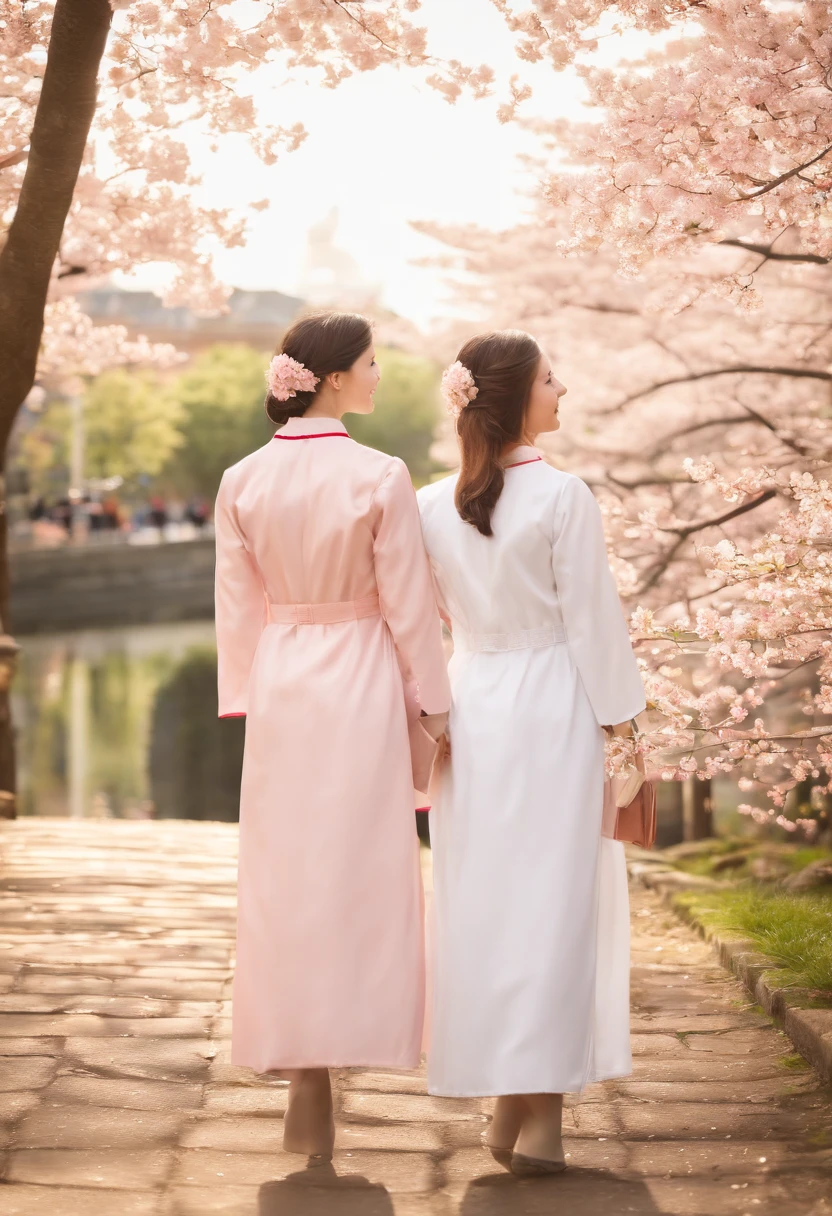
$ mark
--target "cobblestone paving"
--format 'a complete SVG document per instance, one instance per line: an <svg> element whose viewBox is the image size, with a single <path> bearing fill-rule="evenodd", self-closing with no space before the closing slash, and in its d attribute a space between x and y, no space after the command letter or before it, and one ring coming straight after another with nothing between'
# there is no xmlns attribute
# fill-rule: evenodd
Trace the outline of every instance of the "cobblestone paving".
<svg viewBox="0 0 832 1216"><path fill-rule="evenodd" d="M787 1039L745 1000L741 987L723 972L705 944L646 892L633 892L633 1077L592 1088L567 1108L566 1130L571 1169L559 1178L518 1182L502 1172L478 1145L489 1103L430 1098L422 1075L366 1071L344 1072L337 1077L339 1132L334 1166L310 1171L279 1149L285 1085L257 1079L229 1065L229 981L233 942L236 831L233 826L171 822L150 824L26 820L0 826L0 1212L5 1216L416 1216L689 1216L828 1216L832 1211L832 1105L829 1091L793 1056Z"/></svg>

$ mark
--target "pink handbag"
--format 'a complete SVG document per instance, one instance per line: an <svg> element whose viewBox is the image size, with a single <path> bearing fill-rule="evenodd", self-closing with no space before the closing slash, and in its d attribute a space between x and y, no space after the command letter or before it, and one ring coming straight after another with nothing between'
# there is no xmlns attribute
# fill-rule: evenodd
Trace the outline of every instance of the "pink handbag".
<svg viewBox="0 0 832 1216"><path fill-rule="evenodd" d="M602 835L647 849L652 848L656 838L656 793L654 784L645 779L633 797L620 807L617 803L626 785L627 779L607 778L605 782L602 824Z"/></svg>

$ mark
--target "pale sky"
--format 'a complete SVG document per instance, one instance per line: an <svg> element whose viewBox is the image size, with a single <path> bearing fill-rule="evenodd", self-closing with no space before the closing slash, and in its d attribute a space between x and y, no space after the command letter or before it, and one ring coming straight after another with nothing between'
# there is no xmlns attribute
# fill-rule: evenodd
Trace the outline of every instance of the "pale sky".
<svg viewBox="0 0 832 1216"><path fill-rule="evenodd" d="M223 143L220 155L194 149L195 165L204 175L203 199L213 206L234 207L268 196L271 208L253 215L247 248L217 252L215 263L220 277L234 287L298 292L309 227L337 206L340 220L335 243L355 257L366 280L381 287L382 303L421 325L448 313L441 271L414 266L414 260L439 251L437 244L410 229L410 220L479 224L496 230L520 222L528 212L536 175L519 161L521 154L537 151L536 141L515 124L499 125L494 115L497 105L508 99L508 76L521 68L536 94L521 110L526 114L579 116L581 86L571 71L556 75L547 65L520 65L512 54L510 37L495 9L483 0L424 0L424 15L433 35L431 50L472 63L489 62L498 74L495 96L479 102L464 98L451 106L410 72L383 69L353 77L333 91L310 82L282 83L278 67L263 68L255 88L265 116L286 126L302 120L310 135L298 151L282 154L276 166L264 167L240 139ZM159 272L149 267L124 285L152 287L159 285Z"/></svg>

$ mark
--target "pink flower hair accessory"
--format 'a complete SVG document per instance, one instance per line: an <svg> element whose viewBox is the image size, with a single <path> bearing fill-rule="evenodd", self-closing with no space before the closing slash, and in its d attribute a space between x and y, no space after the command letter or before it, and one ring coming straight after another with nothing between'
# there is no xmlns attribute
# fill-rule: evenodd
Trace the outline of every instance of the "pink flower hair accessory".
<svg viewBox="0 0 832 1216"><path fill-rule="evenodd" d="M273 357L266 373L266 380L269 391L274 399L282 402L296 396L297 392L312 392L320 380L302 364L283 353Z"/></svg>
<svg viewBox="0 0 832 1216"><path fill-rule="evenodd" d="M456 361L443 372L441 383L441 392L448 410L456 419L459 415L462 409L477 397L478 390L471 372L460 361Z"/></svg>

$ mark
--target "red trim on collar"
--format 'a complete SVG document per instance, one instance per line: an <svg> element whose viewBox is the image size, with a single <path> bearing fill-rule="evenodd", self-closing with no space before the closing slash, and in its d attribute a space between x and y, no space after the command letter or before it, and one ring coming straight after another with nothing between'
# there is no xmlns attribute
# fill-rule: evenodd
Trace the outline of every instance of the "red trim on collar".
<svg viewBox="0 0 832 1216"><path fill-rule="evenodd" d="M538 456L539 457L532 458L504 466L505 469L513 468L532 463L540 462L543 458Z"/></svg>
<svg viewBox="0 0 832 1216"><path fill-rule="evenodd" d="M345 431L339 432L322 432L303 435L283 435L278 432L273 437L274 439L291 440L297 440L313 438L332 437L341 437L350 438L350 435Z"/></svg>

